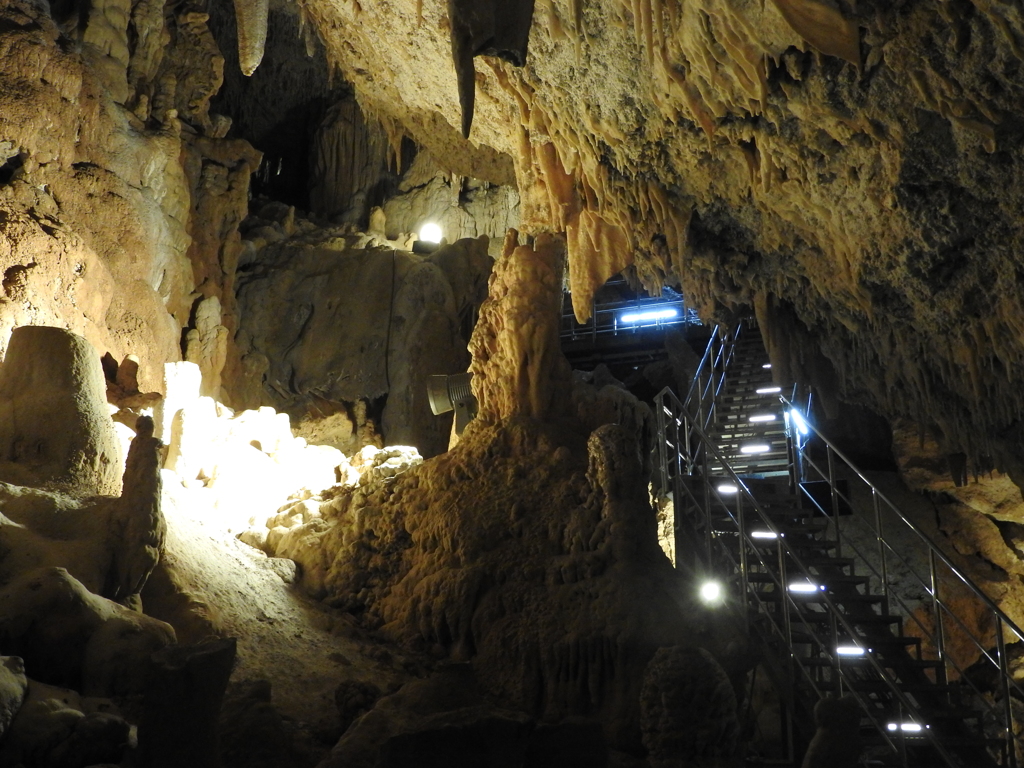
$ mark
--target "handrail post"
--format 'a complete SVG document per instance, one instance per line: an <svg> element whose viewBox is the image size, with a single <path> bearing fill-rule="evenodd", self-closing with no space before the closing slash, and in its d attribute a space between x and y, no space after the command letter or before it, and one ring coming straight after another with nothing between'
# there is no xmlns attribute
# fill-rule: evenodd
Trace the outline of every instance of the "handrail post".
<svg viewBox="0 0 1024 768"><path fill-rule="evenodd" d="M840 657L836 650L839 646L838 625L835 614L833 612L830 617L832 647L829 653L832 663L832 673L834 677L833 682L835 686L836 696L840 698L843 694L842 675L840 669Z"/></svg>
<svg viewBox="0 0 1024 768"><path fill-rule="evenodd" d="M946 657L944 645L944 635L942 619L942 607L939 595L939 580L934 549L929 549L929 565L933 611L935 625L934 640L938 658L941 664L937 669L938 685L946 684Z"/></svg>
<svg viewBox="0 0 1024 768"><path fill-rule="evenodd" d="M788 599L785 554L785 549L780 543L776 548L778 557L779 577L779 581L781 592L779 602L780 609L783 614L783 618L787 647L790 656L792 656L792 634L791 617L789 609Z"/></svg>
<svg viewBox="0 0 1024 768"><path fill-rule="evenodd" d="M706 546L706 564L709 569L713 568L712 547L711 505L710 486L711 479L709 474L708 453L705 448L702 452L702 475L704 490L705 544Z"/></svg>
<svg viewBox="0 0 1024 768"><path fill-rule="evenodd" d="M1007 765L1011 768L1017 768L1018 762L1016 758L1016 741L1014 733L1012 703L1009 686L1010 674L1006 652L1002 617L996 614L996 637L999 662L1006 731Z"/></svg>
<svg viewBox="0 0 1024 768"><path fill-rule="evenodd" d="M662 494L668 494L668 462L669 460L667 440L667 430L665 427L665 416L666 406L661 393L659 393L655 400L655 404L657 416L658 439L657 437L660 481L660 490Z"/></svg>
<svg viewBox="0 0 1024 768"><path fill-rule="evenodd" d="M888 579L886 544L884 539L883 528L880 506L877 489L872 486L871 490L877 540L878 544L881 564L881 586L883 594L883 614L889 614L890 589Z"/></svg>
<svg viewBox="0 0 1024 768"><path fill-rule="evenodd" d="M828 470L829 475L828 479L831 495L833 522L835 531L836 543L836 553L837 557L842 557L842 549L839 518L839 497L836 485L834 453L830 445L826 445Z"/></svg>
<svg viewBox="0 0 1024 768"><path fill-rule="evenodd" d="M750 610L748 592L749 587L748 562L746 540L746 527L744 511L742 500L743 492L736 492L736 509L739 533L740 581L740 587L742 595L742 605L744 617L744 627L749 633L749 622Z"/></svg>

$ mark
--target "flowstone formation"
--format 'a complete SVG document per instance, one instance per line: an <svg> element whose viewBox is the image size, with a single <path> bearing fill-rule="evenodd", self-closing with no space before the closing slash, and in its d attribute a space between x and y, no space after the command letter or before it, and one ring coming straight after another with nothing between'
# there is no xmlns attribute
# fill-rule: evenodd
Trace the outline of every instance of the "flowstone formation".
<svg viewBox="0 0 1024 768"><path fill-rule="evenodd" d="M683 596L670 564L660 549L635 433L597 417L616 410L595 408L593 398L574 397L567 366L558 349L557 322L565 242L551 236L521 247L512 231L499 258L472 342L474 382L481 410L453 450L397 474L371 468L355 486L325 491L315 517L289 513L268 521L270 532L253 540L273 555L296 561L301 585L314 596L357 616L362 623L406 647L467 664L465 675L481 688L478 701L468 694L454 698L447 708L450 722L439 716L447 707L434 700L434 724L479 734L485 711L511 749L528 750L534 722L557 726L578 717L600 729L611 749L641 754L640 692L646 666L658 648L705 641L711 628ZM346 765L357 756L371 766L364 726L381 741L414 730L397 699L369 712L339 744L325 766ZM460 712L468 706L479 709L471 728ZM709 654L699 664L716 665ZM588 424L576 412L592 416Z"/></svg>

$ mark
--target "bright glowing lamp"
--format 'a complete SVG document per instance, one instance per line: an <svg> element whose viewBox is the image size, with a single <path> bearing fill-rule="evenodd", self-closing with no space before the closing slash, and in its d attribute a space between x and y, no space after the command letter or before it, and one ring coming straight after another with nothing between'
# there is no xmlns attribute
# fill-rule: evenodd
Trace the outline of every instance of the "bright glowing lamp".
<svg viewBox="0 0 1024 768"><path fill-rule="evenodd" d="M809 426L801 414L795 409L791 409L789 413L790 418L795 427L801 435L805 435L809 434Z"/></svg>
<svg viewBox="0 0 1024 768"><path fill-rule="evenodd" d="M773 394L781 392L781 387L775 386L769 386L756 389L756 394Z"/></svg>
<svg viewBox="0 0 1024 768"><path fill-rule="evenodd" d="M776 420L776 414L757 414L750 416L749 421L753 423L771 422Z"/></svg>
<svg viewBox="0 0 1024 768"><path fill-rule="evenodd" d="M841 656L851 656L853 657L862 656L866 653L866 649L862 647L854 645L841 645L836 648L836 653Z"/></svg>
<svg viewBox="0 0 1024 768"><path fill-rule="evenodd" d="M724 483L717 486L717 490L720 494L727 495L736 494L738 491L738 487L733 484L728 483Z"/></svg>
<svg viewBox="0 0 1024 768"><path fill-rule="evenodd" d="M678 310L674 308L665 308L665 309L645 311L643 312L635 312L623 314L620 318L620 322L627 323L653 321L672 318L678 316Z"/></svg>
<svg viewBox="0 0 1024 768"><path fill-rule="evenodd" d="M887 724L887 729L892 732L899 730L906 733L920 733L923 729L925 727L918 723L910 722L899 723L891 722Z"/></svg>
<svg viewBox="0 0 1024 768"><path fill-rule="evenodd" d="M801 582L794 582L789 584L788 588L790 592L807 594L816 592L820 589L824 590L824 586L820 586L812 582L806 581Z"/></svg>
<svg viewBox="0 0 1024 768"><path fill-rule="evenodd" d="M722 588L719 582L710 580L703 583L700 588L700 595L702 600L708 604L714 604L720 601L722 597Z"/></svg>
<svg viewBox="0 0 1024 768"><path fill-rule="evenodd" d="M423 225L419 233L419 240L431 243L440 243L443 233L441 228L437 223L430 222Z"/></svg>
<svg viewBox="0 0 1024 768"><path fill-rule="evenodd" d="M751 532L751 537L755 539L768 540L773 540L778 538L777 534L771 531L756 530Z"/></svg>
<svg viewBox="0 0 1024 768"><path fill-rule="evenodd" d="M761 443L753 443L741 446L740 451L743 454L756 454L769 452L771 446Z"/></svg>

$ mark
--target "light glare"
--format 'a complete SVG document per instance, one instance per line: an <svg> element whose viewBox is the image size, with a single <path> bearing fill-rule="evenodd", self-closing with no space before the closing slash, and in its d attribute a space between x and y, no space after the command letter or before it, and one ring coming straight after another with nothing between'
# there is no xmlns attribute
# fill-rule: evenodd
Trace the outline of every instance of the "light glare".
<svg viewBox="0 0 1024 768"><path fill-rule="evenodd" d="M770 422L776 420L776 414L757 414L750 417L749 421L754 423L763 422Z"/></svg>
<svg viewBox="0 0 1024 768"><path fill-rule="evenodd" d="M781 392L781 387L775 386L771 386L767 387L758 388L756 391L757 394L773 394Z"/></svg>
<svg viewBox="0 0 1024 768"><path fill-rule="evenodd" d="M672 318L678 315L678 310L674 308L666 308L666 309L629 313L625 314L620 317L620 322L627 323L639 322L664 319Z"/></svg>
<svg viewBox="0 0 1024 768"><path fill-rule="evenodd" d="M717 491L721 494L736 494L738 490L737 486L728 483L724 483L717 486Z"/></svg>
<svg viewBox="0 0 1024 768"><path fill-rule="evenodd" d="M440 243L443 236L442 228L438 224L431 222L422 225L419 235L419 239L422 241L432 243Z"/></svg>
<svg viewBox="0 0 1024 768"><path fill-rule="evenodd" d="M772 364L770 363L766 363L762 365L763 370L764 369L770 369L772 368Z"/></svg>
<svg viewBox="0 0 1024 768"><path fill-rule="evenodd" d="M918 733L923 730L923 726L920 724L912 722L899 723L891 722L887 724L887 729L892 732L899 730L904 732L913 733Z"/></svg>
<svg viewBox="0 0 1024 768"><path fill-rule="evenodd" d="M740 447L740 451L744 454L750 454L765 453L770 450L770 446L766 444L757 443L755 444L748 444Z"/></svg>
<svg viewBox="0 0 1024 768"><path fill-rule="evenodd" d="M757 539L773 540L778 538L778 535L776 533L769 531L754 531L750 534L752 538Z"/></svg>
<svg viewBox="0 0 1024 768"><path fill-rule="evenodd" d="M795 409L791 409L789 413L792 422L801 435L805 435L809 434L809 426L801 414Z"/></svg>
<svg viewBox="0 0 1024 768"><path fill-rule="evenodd" d="M802 582L794 582L789 584L788 590L795 593L814 593L820 589L824 589L824 587L808 581Z"/></svg>
<svg viewBox="0 0 1024 768"><path fill-rule="evenodd" d="M841 656L863 656L866 652L864 648L856 645L847 645L845 646L838 646L836 649L836 653Z"/></svg>
<svg viewBox="0 0 1024 768"><path fill-rule="evenodd" d="M707 581L700 587L700 595L702 600L706 603L714 603L720 600L722 593L721 585L715 581Z"/></svg>

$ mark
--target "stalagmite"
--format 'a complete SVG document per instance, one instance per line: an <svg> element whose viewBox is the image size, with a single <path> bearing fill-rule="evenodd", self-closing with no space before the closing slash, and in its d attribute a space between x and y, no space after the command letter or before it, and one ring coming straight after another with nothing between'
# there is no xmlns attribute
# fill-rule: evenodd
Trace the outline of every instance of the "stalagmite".
<svg viewBox="0 0 1024 768"><path fill-rule="evenodd" d="M269 8L269 0L234 0L237 28L239 61L242 72L247 76L252 75L262 60L267 37L267 31Z"/></svg>

